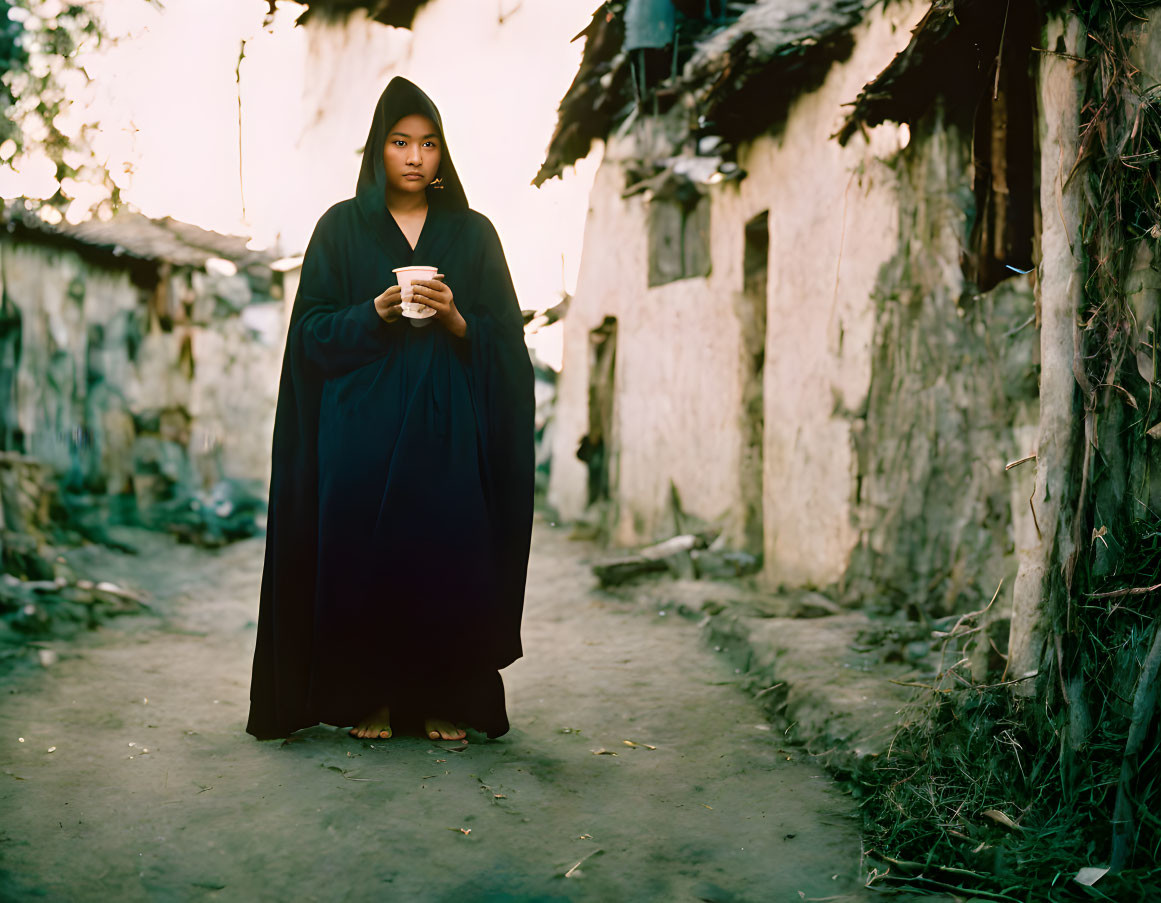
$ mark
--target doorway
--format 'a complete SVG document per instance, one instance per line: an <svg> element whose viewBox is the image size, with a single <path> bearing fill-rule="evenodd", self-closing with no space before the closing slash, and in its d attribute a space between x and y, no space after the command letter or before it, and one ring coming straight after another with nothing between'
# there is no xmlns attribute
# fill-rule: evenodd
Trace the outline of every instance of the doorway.
<svg viewBox="0 0 1161 903"><path fill-rule="evenodd" d="M611 496L610 461L613 415L617 320L612 316L606 318L589 334L588 432L581 440L576 456L588 466L587 503L589 507L607 502Z"/></svg>
<svg viewBox="0 0 1161 903"><path fill-rule="evenodd" d="M743 528L746 551L759 556L763 553L764 529L763 519L764 475L764 391L763 386L766 340L768 269L769 265L769 211L763 211L745 223L742 296L740 308L743 354L742 430L741 492L744 508Z"/></svg>

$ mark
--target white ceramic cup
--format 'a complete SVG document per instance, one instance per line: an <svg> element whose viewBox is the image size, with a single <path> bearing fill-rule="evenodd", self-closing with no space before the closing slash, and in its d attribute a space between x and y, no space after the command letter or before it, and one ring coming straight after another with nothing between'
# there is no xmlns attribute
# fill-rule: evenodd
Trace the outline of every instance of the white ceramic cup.
<svg viewBox="0 0 1161 903"><path fill-rule="evenodd" d="M408 318L413 326L426 326L428 318L435 315L435 310L420 302L412 300L412 282L418 280L432 280L438 273L438 268L429 266L417 266L396 267L392 272L396 274L398 282L401 288L402 307L402 316Z"/></svg>

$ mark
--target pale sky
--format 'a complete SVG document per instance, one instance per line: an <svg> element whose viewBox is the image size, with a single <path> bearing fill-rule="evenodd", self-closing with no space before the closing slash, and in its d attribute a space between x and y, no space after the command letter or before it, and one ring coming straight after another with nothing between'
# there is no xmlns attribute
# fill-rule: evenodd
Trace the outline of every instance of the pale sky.
<svg viewBox="0 0 1161 903"><path fill-rule="evenodd" d="M264 0L164 0L164 9L143 0L107 0L99 5L113 42L100 53L80 56L91 83L78 78L66 88L77 102L59 124L67 131L81 121L100 120L93 147L120 185L124 198L149 216L171 216L213 230L247 235L286 254L300 253L320 213L353 193L363 144L377 98L393 74L407 75L435 99L444 119L448 141L472 206L490 216L501 235L522 306L537 309L554 303L562 287L573 290L589 192L599 152L561 179L536 190L530 186L555 125L557 105L576 73L584 41L568 43L589 21L597 0L434 0L421 10L411 32L363 22L342 31L292 28L301 5L281 0L273 25L263 29ZM0 195L34 195L54 188L45 160L31 156L0 166ZM559 326L531 339L542 358L559 367ZM241 73L242 141L239 149L239 101L235 70L242 40L247 42ZM92 200L92 192L76 184L65 187L81 200L70 219ZM0 161L12 156L0 146Z"/></svg>

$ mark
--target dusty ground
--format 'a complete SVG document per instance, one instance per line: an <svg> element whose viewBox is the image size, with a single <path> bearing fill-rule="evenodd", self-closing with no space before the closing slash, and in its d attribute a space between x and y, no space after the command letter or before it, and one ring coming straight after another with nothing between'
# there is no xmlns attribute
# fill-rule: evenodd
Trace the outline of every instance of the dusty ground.
<svg viewBox="0 0 1161 903"><path fill-rule="evenodd" d="M0 688L0 898L60 900L626 900L795 901L858 892L859 844L852 806L813 765L783 747L752 701L736 688L732 669L704 647L690 623L652 609L595 595L584 559L592 550L545 524L536 525L524 629L526 657L504 672L513 730L495 742L471 733L468 746L403 736L387 741L358 741L329 726L302 731L290 743L254 741L244 730L262 551L261 538L214 553L178 546L154 534L132 533L145 554L135 558L91 547L70 554L76 570L146 588L154 594L156 615L126 619L66 646L55 666L10 676Z"/></svg>

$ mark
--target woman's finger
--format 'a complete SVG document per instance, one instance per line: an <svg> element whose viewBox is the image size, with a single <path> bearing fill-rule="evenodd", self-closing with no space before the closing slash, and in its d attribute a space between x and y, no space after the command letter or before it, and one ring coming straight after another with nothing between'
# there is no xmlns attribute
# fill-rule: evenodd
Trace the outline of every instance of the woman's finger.
<svg viewBox="0 0 1161 903"><path fill-rule="evenodd" d="M417 280L413 285L422 287L431 291L438 292L445 292L449 290L443 282L436 280Z"/></svg>
<svg viewBox="0 0 1161 903"><path fill-rule="evenodd" d="M446 303L445 293L437 290L425 287L419 287L415 292L416 297L428 298L434 300L442 301Z"/></svg>

